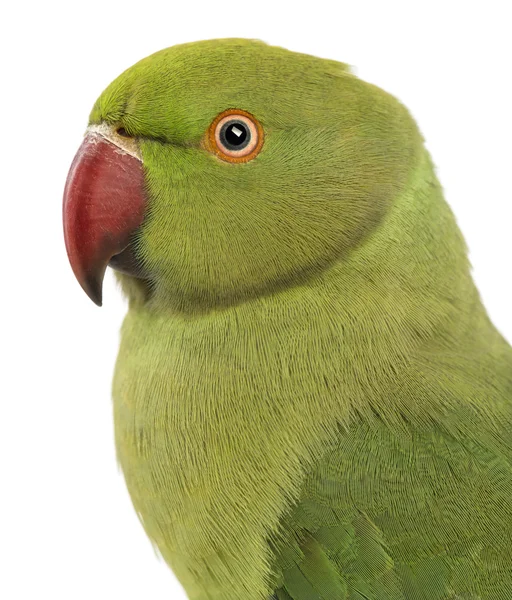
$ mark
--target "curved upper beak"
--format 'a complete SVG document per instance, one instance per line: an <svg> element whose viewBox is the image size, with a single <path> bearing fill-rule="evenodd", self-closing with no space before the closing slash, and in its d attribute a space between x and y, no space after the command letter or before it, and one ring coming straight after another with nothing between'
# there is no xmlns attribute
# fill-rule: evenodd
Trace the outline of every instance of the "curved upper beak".
<svg viewBox="0 0 512 600"><path fill-rule="evenodd" d="M135 140L119 136L110 125L102 124L89 127L82 143L71 165L65 186L63 202L63 220L66 249L72 269L79 283L90 298L98 305L102 305L102 284L106 268L110 260L128 247L133 232L143 223L146 204L142 160Z"/></svg>

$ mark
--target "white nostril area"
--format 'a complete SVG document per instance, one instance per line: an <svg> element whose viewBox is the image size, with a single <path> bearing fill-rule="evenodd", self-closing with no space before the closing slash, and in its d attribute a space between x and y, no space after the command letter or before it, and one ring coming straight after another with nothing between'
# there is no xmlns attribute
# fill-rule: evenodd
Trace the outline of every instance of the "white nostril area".
<svg viewBox="0 0 512 600"><path fill-rule="evenodd" d="M121 135L116 127L105 123L100 123L88 127L85 135L95 135L100 136L107 140L117 147L120 152L130 155L142 162L142 158L137 140L134 138L127 135ZM122 128L118 128L122 133L126 131Z"/></svg>

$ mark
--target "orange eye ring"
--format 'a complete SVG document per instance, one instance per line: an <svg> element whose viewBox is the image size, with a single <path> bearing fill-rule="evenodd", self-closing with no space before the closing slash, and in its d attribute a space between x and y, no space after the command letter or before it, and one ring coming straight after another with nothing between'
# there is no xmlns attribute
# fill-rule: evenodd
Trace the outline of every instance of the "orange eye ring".
<svg viewBox="0 0 512 600"><path fill-rule="evenodd" d="M212 122L207 131L205 143L208 150L215 153L219 158L227 162L236 163L248 162L258 155L262 147L264 139L263 128L257 119L249 113L240 109L229 109L220 113Z"/></svg>

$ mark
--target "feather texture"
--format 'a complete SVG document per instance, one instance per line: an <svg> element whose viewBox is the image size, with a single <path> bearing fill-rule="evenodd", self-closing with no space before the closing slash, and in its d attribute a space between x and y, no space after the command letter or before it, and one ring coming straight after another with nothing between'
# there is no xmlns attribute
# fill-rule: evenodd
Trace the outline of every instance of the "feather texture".
<svg viewBox="0 0 512 600"><path fill-rule="evenodd" d="M113 390L117 452L133 502L148 534L181 581L191 600L509 600L512 596L512 350L490 322L472 280L465 244L443 194L421 136L407 110L388 94L354 77L344 65L245 40L220 40L174 47L143 60L120 76L102 95L91 113L91 123L119 124L138 140L143 160L149 212L132 246L145 271L144 279L118 275L131 306L123 326ZM227 164L206 150L201 141L216 115L233 107L257 116L266 133L261 153L247 164Z"/></svg>

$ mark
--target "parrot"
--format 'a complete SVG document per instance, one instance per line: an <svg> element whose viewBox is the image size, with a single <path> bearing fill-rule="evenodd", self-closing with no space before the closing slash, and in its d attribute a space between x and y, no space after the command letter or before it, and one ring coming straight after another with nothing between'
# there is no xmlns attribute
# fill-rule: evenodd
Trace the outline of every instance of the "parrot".
<svg viewBox="0 0 512 600"><path fill-rule="evenodd" d="M466 242L445 194L423 136L411 113L396 97L357 76L350 65L243 37L176 44L142 59L113 80L93 105L83 141L70 167L64 189L63 224L66 249L75 278L93 302L102 305L102 283L108 266L113 269L127 303L112 387L115 452L133 505L147 536L191 600L510 600L512 596L512 348L490 319L473 278Z"/></svg>

